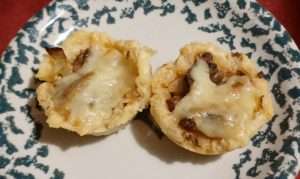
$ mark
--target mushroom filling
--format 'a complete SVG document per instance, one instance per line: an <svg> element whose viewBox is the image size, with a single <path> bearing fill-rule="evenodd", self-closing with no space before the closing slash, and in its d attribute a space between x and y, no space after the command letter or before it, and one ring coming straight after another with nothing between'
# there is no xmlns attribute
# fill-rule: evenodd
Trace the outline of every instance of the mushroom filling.
<svg viewBox="0 0 300 179"><path fill-rule="evenodd" d="M253 114L257 112L257 107L263 108L257 104L257 99L261 99L262 93L255 88L249 76L236 74L229 76L230 75L225 76L224 74L213 61L213 56L209 53L204 53L195 63L192 67L188 76L191 78L192 84L189 85L189 91L178 100L176 99L176 104L172 106L173 113L178 121L179 127L188 132L193 132L198 131L207 136L213 138L231 138L243 140L248 140L247 125L249 125L255 118Z"/></svg>
<svg viewBox="0 0 300 179"><path fill-rule="evenodd" d="M218 69L217 65L213 62L213 57L211 53L207 52L205 53L203 53L199 58L199 60L202 60L206 62L208 66L209 70L209 76L211 81L218 85L222 84L224 79L224 73Z"/></svg>
<svg viewBox="0 0 300 179"><path fill-rule="evenodd" d="M88 49L85 50L80 52L80 53L76 58L72 64L73 69L72 70L73 72L77 72L83 65L88 57L90 53L90 50Z"/></svg>
<svg viewBox="0 0 300 179"><path fill-rule="evenodd" d="M171 83L171 86L169 90L171 94L171 98L170 98L166 101L167 103L168 108L171 113L175 108L176 104L188 93L190 89L189 90L191 83L192 85L192 81L189 76L190 75L186 75L186 76L181 77L177 79Z"/></svg>
<svg viewBox="0 0 300 179"><path fill-rule="evenodd" d="M72 68L68 61L63 49L58 47L53 47L55 48L46 48L47 53L48 53L52 60L50 62L52 63L53 67L52 69L53 79L56 79L58 75L59 77L62 76L69 74L73 70L70 68Z"/></svg>

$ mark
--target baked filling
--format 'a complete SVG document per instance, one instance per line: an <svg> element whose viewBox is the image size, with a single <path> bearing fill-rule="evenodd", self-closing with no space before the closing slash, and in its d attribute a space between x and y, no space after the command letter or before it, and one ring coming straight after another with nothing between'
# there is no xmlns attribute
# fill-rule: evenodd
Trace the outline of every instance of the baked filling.
<svg viewBox="0 0 300 179"><path fill-rule="evenodd" d="M258 72L253 62L246 55L239 53L229 53L210 43L198 43L194 42L187 45L182 48L175 62L163 65L155 74L152 81L151 113L154 120L168 138L178 145L186 149L200 154L211 155L221 154L234 149L245 146L258 130L271 119L273 112L271 97L268 91L267 81L262 78L262 73Z"/></svg>
<svg viewBox="0 0 300 179"><path fill-rule="evenodd" d="M88 125L93 125L98 120L109 120L114 108L121 103L128 93L133 93L135 89L135 80L138 74L134 63L128 59L123 58L121 54L116 50L112 50L104 54L96 49L88 49L83 53L88 55L79 55L79 58L73 62L73 73L63 77L55 82L55 91L53 97L55 105L62 114L69 114L68 118L75 119Z"/></svg>
<svg viewBox="0 0 300 179"><path fill-rule="evenodd" d="M131 119L137 112L141 110L147 105L150 95L150 86L151 74L148 59L154 52L149 49L139 47L137 43L130 41L113 41L103 34L91 33L83 34L87 36L85 39L90 43L84 48L81 48L70 55L71 50L64 51L69 48L54 48L46 49L48 54L41 65L37 76L40 80L45 81L38 89L38 99L45 111L48 118L47 122L52 127L62 127L76 132L82 135L90 134L99 135L110 133ZM82 32L78 32L70 38L80 38Z"/></svg>
<svg viewBox="0 0 300 179"><path fill-rule="evenodd" d="M214 61L211 53L207 52L197 57L197 58L186 76L179 78L180 84L176 92L172 92L172 97L167 100L168 109L171 111L178 121L179 127L188 132L195 133L201 133L211 138L223 138L225 139L248 140L247 127L251 125L251 121L258 117L263 111L262 100L264 95L260 90L256 88L252 81L252 78L246 75L246 73L238 70L229 72L222 71Z"/></svg>

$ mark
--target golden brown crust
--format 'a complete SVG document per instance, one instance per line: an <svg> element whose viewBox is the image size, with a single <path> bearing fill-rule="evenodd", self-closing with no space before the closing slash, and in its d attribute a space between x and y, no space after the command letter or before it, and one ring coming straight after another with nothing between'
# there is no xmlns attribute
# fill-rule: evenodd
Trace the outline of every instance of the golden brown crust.
<svg viewBox="0 0 300 179"><path fill-rule="evenodd" d="M227 53L210 43L191 43L182 48L179 56L175 62L163 65L155 74L152 81L152 89L153 95L151 99L151 113L155 121L160 127L167 137L180 146L190 151L206 155L212 155L221 154L234 149L245 146L249 140L266 122L270 120L273 114L272 104L270 95L268 93L267 82L259 77L254 64L245 55L238 53ZM202 59L208 63L212 63L207 55L207 52L213 55L213 61L217 66L217 67L223 74L225 79L230 76L237 75L247 75L253 83L256 89L257 89L265 95L258 99L259 102L257 108L263 114L262 117L255 117L251 123L251 127L248 128L248 137L245 141L225 138L215 138L204 135L200 130L196 130L194 124L190 121L186 119L177 119L176 117L168 105L168 100L172 99L174 95L174 90L172 86L175 81L187 75L195 62L199 57L205 55ZM240 84L235 84L234 88L238 88ZM174 110L174 106L170 107ZM170 105L176 105L176 101L175 104Z"/></svg>

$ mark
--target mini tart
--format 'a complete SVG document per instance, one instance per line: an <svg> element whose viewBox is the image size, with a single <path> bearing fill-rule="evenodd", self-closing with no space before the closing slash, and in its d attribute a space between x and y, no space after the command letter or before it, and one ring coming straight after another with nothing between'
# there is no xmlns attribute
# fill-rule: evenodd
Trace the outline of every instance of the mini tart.
<svg viewBox="0 0 300 179"><path fill-rule="evenodd" d="M257 71L254 64L245 55L238 53L228 53L210 43L191 43L182 48L179 56L175 62L163 65L155 74L152 81L151 113L156 123L167 137L180 146L190 151L201 154L208 155L217 155L247 145L251 137L265 124L270 120L273 114L272 104L266 80L262 79L262 74Z"/></svg>
<svg viewBox="0 0 300 179"><path fill-rule="evenodd" d="M151 84L151 69L149 61L154 52L150 48L142 47L136 42L132 41L116 41L112 39L104 33L94 32L77 31L73 33L65 40L60 48L52 48L46 49L48 53L44 57L36 76L39 80L44 81L37 89L37 98L40 104L46 113L48 126L55 128L63 128L77 133L82 136L85 135L107 135L117 130L131 120L136 115L138 111L142 111L149 103Z"/></svg>

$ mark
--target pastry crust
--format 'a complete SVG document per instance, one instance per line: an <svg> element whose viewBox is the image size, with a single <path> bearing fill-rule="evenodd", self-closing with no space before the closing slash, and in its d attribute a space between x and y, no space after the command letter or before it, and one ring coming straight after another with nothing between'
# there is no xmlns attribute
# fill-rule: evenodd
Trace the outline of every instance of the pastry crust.
<svg viewBox="0 0 300 179"><path fill-rule="evenodd" d="M138 112L143 110L148 105L150 96L151 76L151 68L149 62L150 57L155 53L152 49L145 47L134 41L118 41L114 40L104 33L96 32L77 31L71 34L63 43L60 48L47 49L48 53L44 57L36 77L44 82L37 88L37 99L44 110L47 117L47 122L50 127L57 128L63 128L77 133L82 136L85 135L107 135L119 129L130 121Z"/></svg>
<svg viewBox="0 0 300 179"><path fill-rule="evenodd" d="M254 134L265 124L270 120L273 114L272 101L268 89L266 80L262 79L251 60L245 55L238 53L227 53L213 44L209 43L195 43L197 42L186 45L182 48L179 56L174 63L169 63L162 66L155 74L152 81L152 90L153 94L151 98L151 113L155 121L166 136L178 145L190 151L201 154L208 155L214 155L221 154L246 145ZM246 95L250 105L252 100L254 105L249 107L253 112L253 117L243 121L237 117L233 118L241 127L235 129L243 137L235 137L235 133L231 133L219 126L219 123L210 123L217 118L209 118L209 120L205 121L203 115L209 116L221 116L231 112L245 111L247 104L236 105L242 102L239 96L237 100L230 98L233 102L229 103L220 94L212 92L222 88L227 89L237 96ZM205 73L209 73L209 90L205 90L206 83L197 84L199 89L204 88L202 96L191 96L201 92L197 91L196 80L190 76L197 74L201 74L197 77L204 80ZM253 94L253 98L246 94L242 94L242 89L246 89L246 83ZM244 80L245 84L236 84L227 88L229 82L233 84L233 80ZM202 123L198 124L200 120L192 117L199 113L203 116L201 117ZM214 100L217 95L221 96L219 101L209 101L210 95ZM224 108L226 106L224 110L217 114L212 114ZM212 126L204 125L207 122ZM211 72L211 67L215 69ZM214 125L217 126L214 130Z"/></svg>

